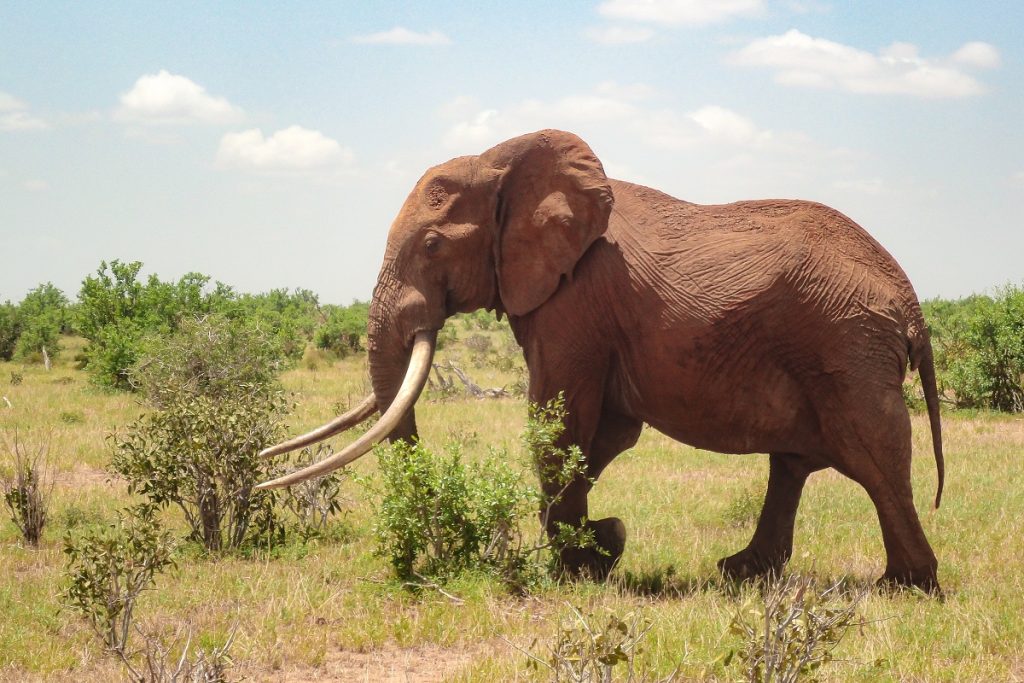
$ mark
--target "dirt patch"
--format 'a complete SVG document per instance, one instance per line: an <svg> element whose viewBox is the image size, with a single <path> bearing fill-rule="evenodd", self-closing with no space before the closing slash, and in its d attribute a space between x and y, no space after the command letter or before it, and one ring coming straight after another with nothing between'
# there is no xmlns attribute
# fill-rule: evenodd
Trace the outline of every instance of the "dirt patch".
<svg viewBox="0 0 1024 683"><path fill-rule="evenodd" d="M328 653L322 666L280 671L255 673L254 680L278 683L321 683L327 681L341 681L355 683L441 683L450 679L471 663L494 652L501 645L475 644L446 648L430 645L405 648L386 646L366 652L346 651L342 650Z"/></svg>
<svg viewBox="0 0 1024 683"><path fill-rule="evenodd" d="M54 480L57 485L64 488L102 487L113 488L114 484L110 473L103 469L98 469L79 464L70 470L61 471L54 473Z"/></svg>

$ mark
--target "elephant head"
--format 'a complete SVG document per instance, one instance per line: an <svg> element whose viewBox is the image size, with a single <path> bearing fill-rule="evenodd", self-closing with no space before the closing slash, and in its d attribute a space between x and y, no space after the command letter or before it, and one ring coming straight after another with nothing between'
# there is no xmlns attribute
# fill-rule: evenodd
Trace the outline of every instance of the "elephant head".
<svg viewBox="0 0 1024 683"><path fill-rule="evenodd" d="M606 229L614 198L601 164L587 145L573 134L546 129L506 141L478 156L458 157L428 170L409 194L391 228L369 312L368 335L369 360L373 394L351 412L314 431L264 451L268 455L289 451L332 436L379 410L383 416L375 426L347 448L313 466L260 485L264 488L288 485L336 469L363 455L380 439L408 439L417 435L413 406L426 381L437 333L449 315L484 308L515 317L527 316L556 292L563 277L570 278L577 261Z"/></svg>

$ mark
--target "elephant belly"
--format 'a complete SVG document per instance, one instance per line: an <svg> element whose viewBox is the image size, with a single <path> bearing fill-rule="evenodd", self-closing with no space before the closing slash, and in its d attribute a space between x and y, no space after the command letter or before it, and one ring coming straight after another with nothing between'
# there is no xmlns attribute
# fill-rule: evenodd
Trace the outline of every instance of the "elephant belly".
<svg viewBox="0 0 1024 683"><path fill-rule="evenodd" d="M668 436L697 448L726 453L812 452L818 451L818 419L807 392L784 363L768 354L749 355L749 349L718 348L723 352L712 356L689 345L669 355L679 359L678 363L643 369L628 383L634 387L644 387L632 400L637 417Z"/></svg>

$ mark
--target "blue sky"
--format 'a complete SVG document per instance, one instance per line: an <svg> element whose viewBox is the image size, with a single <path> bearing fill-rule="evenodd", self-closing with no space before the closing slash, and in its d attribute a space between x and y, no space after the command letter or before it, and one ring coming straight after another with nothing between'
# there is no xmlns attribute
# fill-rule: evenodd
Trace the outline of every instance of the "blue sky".
<svg viewBox="0 0 1024 683"><path fill-rule="evenodd" d="M460 154L477 153L510 136L550 126L574 131L588 141L612 176L645 184L703 204L771 197L797 197L829 203L858 221L898 258L922 297L965 295L1024 280L1024 73L1024 2L830 2L826 0L598 0L589 2L317 3L0 3L0 299L20 300L31 286L50 280L71 296L102 259L139 260L166 280L196 270L247 291L300 286L316 291L324 302L344 303L370 295L390 222L423 169Z"/></svg>

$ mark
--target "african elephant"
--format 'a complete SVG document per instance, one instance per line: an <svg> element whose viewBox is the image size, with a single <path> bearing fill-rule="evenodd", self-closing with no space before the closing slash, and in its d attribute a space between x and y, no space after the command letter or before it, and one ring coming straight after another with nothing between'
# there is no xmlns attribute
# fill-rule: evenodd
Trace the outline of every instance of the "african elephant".
<svg viewBox="0 0 1024 683"><path fill-rule="evenodd" d="M578 444L586 458L586 475L571 484L547 522L579 525L587 516L591 483L616 456L636 443L644 423L683 443L726 454L769 453L770 470L765 501L753 538L745 549L718 562L724 574L741 579L779 571L791 555L795 515L807 476L831 466L865 488L877 510L888 559L882 581L938 591L937 562L915 510L911 486L911 428L901 389L907 367L919 370L927 405L938 472L937 507L944 479L939 411L932 350L916 293L898 263L858 225L832 208L806 201L770 200L717 205L695 205L640 185L609 179L590 147L574 134L546 129L506 141L477 156L460 157L429 169L413 188L392 225L369 313L368 341L372 394L360 406L317 430L266 451L277 454L328 437L380 410L380 421L346 449L313 466L266 483L264 487L288 485L347 464L384 438L407 439L417 436L413 406L426 380L437 333L449 315L483 308L507 315L529 369L529 400L543 404L564 391L567 412L562 445ZM564 568L604 576L624 549L625 527L616 517L587 522L607 552L565 550L561 558Z"/></svg>

